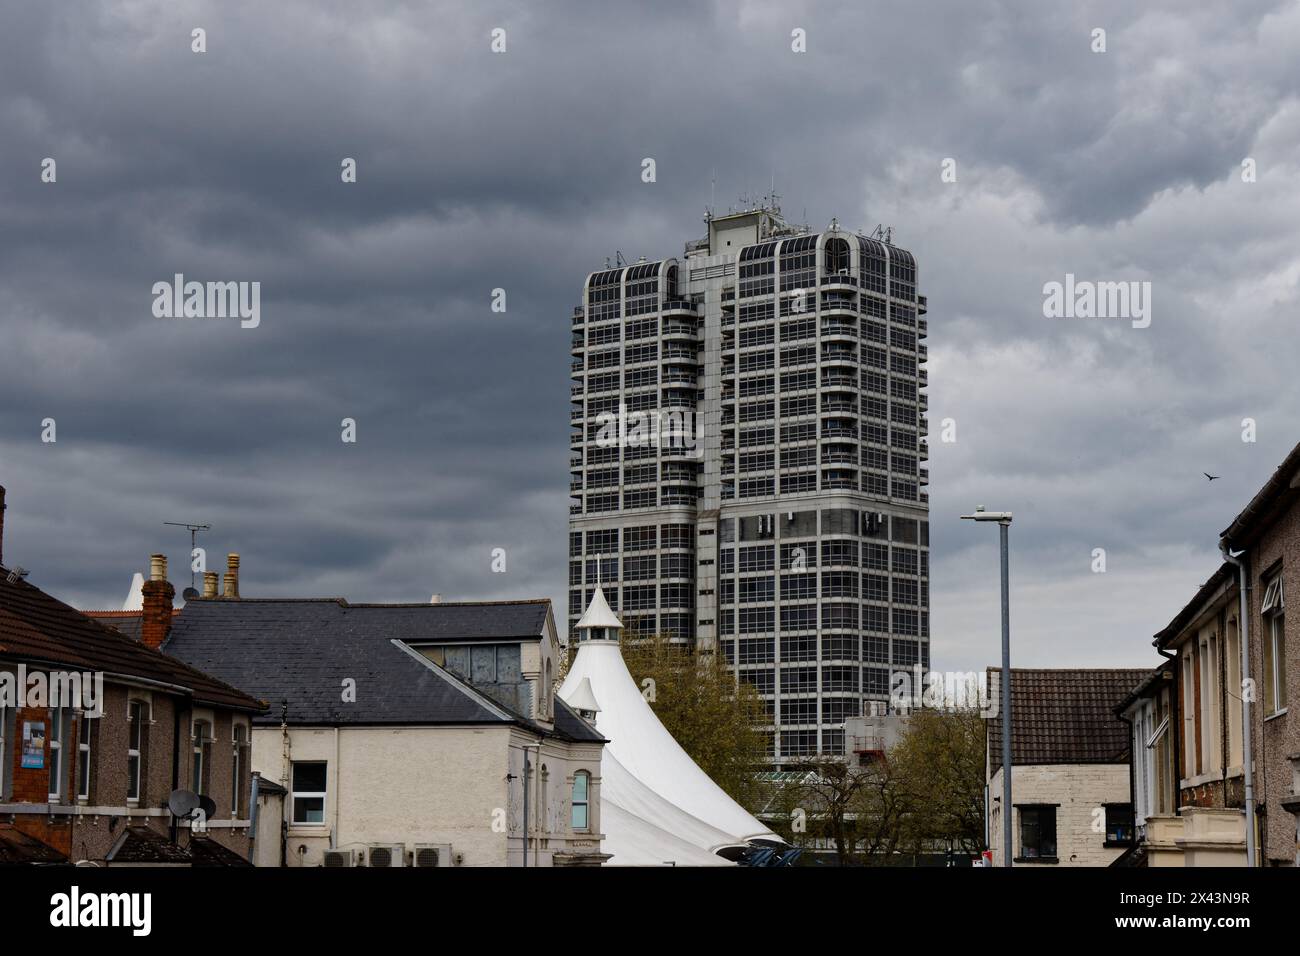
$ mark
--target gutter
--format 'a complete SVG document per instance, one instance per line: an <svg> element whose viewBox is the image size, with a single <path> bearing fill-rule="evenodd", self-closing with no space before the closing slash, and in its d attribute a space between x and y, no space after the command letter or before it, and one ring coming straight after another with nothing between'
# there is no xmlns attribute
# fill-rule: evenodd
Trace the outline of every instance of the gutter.
<svg viewBox="0 0 1300 956"><path fill-rule="evenodd" d="M1243 767L1246 820L1247 867L1256 867L1256 812L1253 775L1252 732L1250 699L1252 695L1241 693L1243 724ZM1220 548L1225 560L1237 568L1239 579L1239 638L1241 661L1241 672L1244 679L1250 679L1248 584L1247 566L1243 551L1234 556L1226 538L1220 541Z"/></svg>

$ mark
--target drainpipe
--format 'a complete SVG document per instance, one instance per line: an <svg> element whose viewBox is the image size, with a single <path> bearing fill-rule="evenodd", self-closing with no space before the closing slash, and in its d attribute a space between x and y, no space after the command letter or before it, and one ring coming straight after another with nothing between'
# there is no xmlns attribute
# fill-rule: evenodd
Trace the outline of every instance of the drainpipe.
<svg viewBox="0 0 1300 956"><path fill-rule="evenodd" d="M529 749L525 744L523 748L523 769L522 773L523 791L523 867L528 867L529 829L529 788L528 784L530 767L529 758Z"/></svg>
<svg viewBox="0 0 1300 956"><path fill-rule="evenodd" d="M1253 778L1252 734L1250 695L1241 692L1243 720L1243 758L1244 792L1246 816L1247 866L1256 867L1255 802ZM1239 636L1242 678L1250 678L1248 603L1247 587L1248 583L1246 562L1243 557L1234 556L1226 542L1221 542L1220 549L1225 560L1237 568L1239 579Z"/></svg>

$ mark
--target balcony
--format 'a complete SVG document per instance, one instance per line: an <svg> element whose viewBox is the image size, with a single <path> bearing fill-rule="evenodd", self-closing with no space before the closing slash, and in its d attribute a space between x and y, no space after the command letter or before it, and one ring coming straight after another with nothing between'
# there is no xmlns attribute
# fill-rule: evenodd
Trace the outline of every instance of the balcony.
<svg viewBox="0 0 1300 956"><path fill-rule="evenodd" d="M821 364L843 364L853 366L858 364L857 350L853 347L840 344L824 344L821 354Z"/></svg>
<svg viewBox="0 0 1300 956"><path fill-rule="evenodd" d="M824 339L835 337L846 337L855 339L859 336L856 321L847 321L842 318L831 318L822 320L821 327L821 334Z"/></svg>
<svg viewBox="0 0 1300 956"><path fill-rule="evenodd" d="M697 340L699 336L698 324L693 321L687 322L665 319L663 323L663 336L665 340L686 338L693 340Z"/></svg>
<svg viewBox="0 0 1300 956"><path fill-rule="evenodd" d="M928 313L927 302L927 297L923 295L917 295L917 307L918 315L924 316Z"/></svg>
<svg viewBox="0 0 1300 956"><path fill-rule="evenodd" d="M822 471L821 486L822 490L857 490L858 484L856 471L840 469L826 469Z"/></svg>
<svg viewBox="0 0 1300 956"><path fill-rule="evenodd" d="M843 439L856 440L858 436L858 430L856 422L851 419L826 419L821 424L820 437L824 440Z"/></svg>
<svg viewBox="0 0 1300 956"><path fill-rule="evenodd" d="M821 381L821 386L826 389L839 390L855 390L858 385L857 375L823 374Z"/></svg>
<svg viewBox="0 0 1300 956"><path fill-rule="evenodd" d="M584 325L585 321L585 313L583 308L579 306L573 309L572 322L572 326L576 327Z"/></svg>
<svg viewBox="0 0 1300 956"><path fill-rule="evenodd" d="M857 278L849 273L846 269L839 272L830 274L826 274L821 277L821 284L822 288L841 286L856 288L858 284Z"/></svg>
<svg viewBox="0 0 1300 956"><path fill-rule="evenodd" d="M856 401L850 401L835 399L825 399L821 404L820 413L824 415L832 414L839 415L856 415L858 412L858 405Z"/></svg>

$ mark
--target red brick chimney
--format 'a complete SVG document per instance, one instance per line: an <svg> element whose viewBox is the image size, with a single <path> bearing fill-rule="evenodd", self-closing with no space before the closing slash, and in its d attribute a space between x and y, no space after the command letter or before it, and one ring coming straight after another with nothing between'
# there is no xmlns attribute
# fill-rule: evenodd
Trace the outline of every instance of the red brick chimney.
<svg viewBox="0 0 1300 956"><path fill-rule="evenodd" d="M4 525L5 497L6 492L4 487L0 485L0 564L3 564L3 537Z"/></svg>
<svg viewBox="0 0 1300 956"><path fill-rule="evenodd" d="M142 598L141 641L147 646L158 650L167 638L172 624L175 589L167 580L167 558L162 554L153 554L150 559L150 579L142 585Z"/></svg>

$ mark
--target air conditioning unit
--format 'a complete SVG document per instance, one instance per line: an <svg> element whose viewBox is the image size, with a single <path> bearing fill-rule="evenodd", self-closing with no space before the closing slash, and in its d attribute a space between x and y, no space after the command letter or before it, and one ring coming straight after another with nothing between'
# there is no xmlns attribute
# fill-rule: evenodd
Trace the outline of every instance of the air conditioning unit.
<svg viewBox="0 0 1300 956"><path fill-rule="evenodd" d="M323 858L323 866L329 868L354 867L358 865L355 850L332 849L325 851Z"/></svg>
<svg viewBox="0 0 1300 956"><path fill-rule="evenodd" d="M412 865L416 867L450 867L456 865L451 844L416 844L413 849Z"/></svg>
<svg viewBox="0 0 1300 956"><path fill-rule="evenodd" d="M405 847L401 844L394 845L384 844L368 846L368 866L372 868L390 868L401 867L405 865Z"/></svg>

